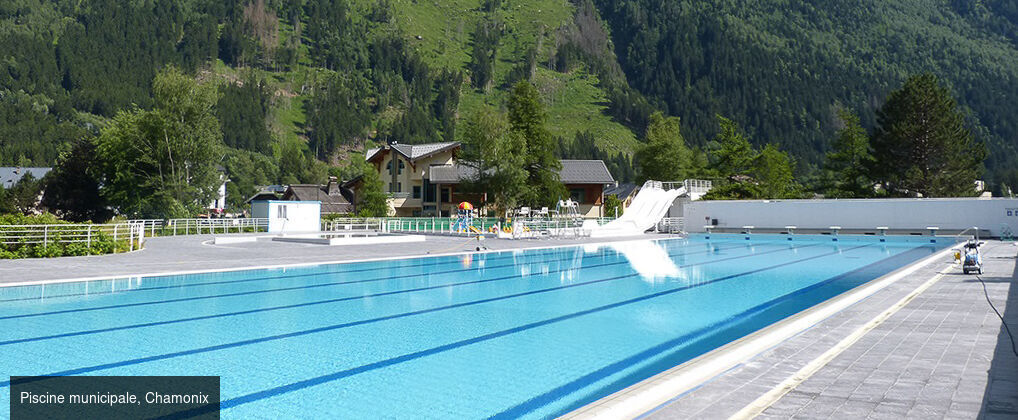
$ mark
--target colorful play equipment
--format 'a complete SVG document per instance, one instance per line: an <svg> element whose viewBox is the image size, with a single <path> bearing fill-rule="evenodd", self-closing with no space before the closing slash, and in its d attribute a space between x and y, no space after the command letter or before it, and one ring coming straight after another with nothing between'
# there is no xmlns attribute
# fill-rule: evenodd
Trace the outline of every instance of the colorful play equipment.
<svg viewBox="0 0 1018 420"><path fill-rule="evenodd" d="M468 202L461 202L458 206L457 219L453 226L453 231L460 233L466 233L470 232L479 234L482 231L473 226L474 208L472 204Z"/></svg>

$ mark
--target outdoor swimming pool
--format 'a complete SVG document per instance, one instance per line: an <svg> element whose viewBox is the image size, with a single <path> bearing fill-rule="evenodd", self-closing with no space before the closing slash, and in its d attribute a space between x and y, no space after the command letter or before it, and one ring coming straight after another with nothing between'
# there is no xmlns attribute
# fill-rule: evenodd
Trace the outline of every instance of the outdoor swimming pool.
<svg viewBox="0 0 1018 420"><path fill-rule="evenodd" d="M404 418L554 417L565 413L709 351L942 249L948 242L930 244L928 238L841 238L834 242L830 236L770 236L716 235L683 239L299 267L0 288L0 410L0 418L9 415L9 375L221 375L223 416L231 418L330 417L359 418L395 417Z"/></svg>

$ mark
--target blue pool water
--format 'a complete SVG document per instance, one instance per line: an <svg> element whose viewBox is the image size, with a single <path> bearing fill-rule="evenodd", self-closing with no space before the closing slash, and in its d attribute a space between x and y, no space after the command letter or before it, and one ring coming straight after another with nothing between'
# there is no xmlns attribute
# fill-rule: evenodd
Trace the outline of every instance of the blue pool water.
<svg viewBox="0 0 1018 420"><path fill-rule="evenodd" d="M947 245L916 238L890 239L880 243L876 238L785 237L717 235L684 239L288 268L141 278L0 289L0 388L9 388L8 375L221 375L224 418L332 417L355 418L408 418L551 417L560 415L690 359L924 257ZM0 417L8 417L10 389L0 389Z"/></svg>

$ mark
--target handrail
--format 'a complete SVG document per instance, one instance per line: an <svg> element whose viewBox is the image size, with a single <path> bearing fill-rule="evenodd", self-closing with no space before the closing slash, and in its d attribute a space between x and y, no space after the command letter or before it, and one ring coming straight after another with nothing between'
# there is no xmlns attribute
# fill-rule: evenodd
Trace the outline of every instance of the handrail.
<svg viewBox="0 0 1018 420"><path fill-rule="evenodd" d="M50 224L14 225L0 225L0 245L33 245L40 244L44 247L54 244L77 243L85 243L90 250L93 240L100 240L99 235L112 236L113 242L119 242L122 238L128 241L129 250L134 250L136 242L139 248L144 245L146 228L140 223L117 223L115 224Z"/></svg>

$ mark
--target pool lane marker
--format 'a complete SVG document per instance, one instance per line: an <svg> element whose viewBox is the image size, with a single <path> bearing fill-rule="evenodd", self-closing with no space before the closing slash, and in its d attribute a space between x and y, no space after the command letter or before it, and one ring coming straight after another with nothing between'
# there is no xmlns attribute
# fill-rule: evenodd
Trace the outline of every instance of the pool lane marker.
<svg viewBox="0 0 1018 420"><path fill-rule="evenodd" d="M499 266L483 267L477 267L437 272L410 274L397 276L386 276L360 280L320 283L280 288L254 290L213 295L204 295L153 301L146 301L111 305L22 314L0 316L0 321L70 313L87 312L102 310L194 301L228 297L246 296L251 295L299 290L356 284L397 279L405 279L444 274L466 273L481 270L490 270L516 267L520 263L513 263ZM525 265L557 262L573 261L575 256L550 260L544 260L525 263ZM744 248L746 245L723 248L716 247L701 252L714 252L719 249L726 250ZM684 254L669 254L669 256L676 256L693 255L701 251ZM619 262L606 265L614 265L626 263L628 261L621 258ZM574 268L554 270L554 272L558 272L574 270ZM606 264L587 267L605 266ZM513 278L521 276L514 274ZM592 256L587 258L595 258L598 256Z"/></svg>
<svg viewBox="0 0 1018 420"><path fill-rule="evenodd" d="M518 274L506 276L462 282L449 283L409 289L404 289L353 296L348 296L337 298L293 304L192 317L127 325L115 327L63 333L44 336L14 339L0 341L0 346L53 339L156 326L241 315L333 303L422 291L508 280L523 278ZM627 260L621 260L616 262L591 265L574 268L552 270L541 274L548 274L626 264ZM781 249L685 265L680 267L690 267L717 262L782 251L789 248ZM685 256L733 249L744 248L744 243L739 246L728 248L715 247L711 250L683 253L669 254L670 257ZM577 285L593 284L601 281L579 282L572 284Z"/></svg>
<svg viewBox="0 0 1018 420"><path fill-rule="evenodd" d="M804 331L889 285L945 256L951 251L949 247L924 259L837 296L731 343L603 398L567 414L563 418L641 418L653 413L679 399L687 393L735 368L758 355L780 345L786 340Z"/></svg>
<svg viewBox="0 0 1018 420"><path fill-rule="evenodd" d="M200 408L185 413L189 415L196 415L210 410L225 409L267 398L341 379L351 376L455 349L536 328L651 299L706 285L820 258L840 254L840 253L870 246L870 243L845 250L839 249L835 251L736 274L721 277L700 283L666 290L606 305L527 324L520 326L404 355L345 370L308 379L228 399L221 402L220 406Z"/></svg>
<svg viewBox="0 0 1018 420"><path fill-rule="evenodd" d="M68 376L125 366L220 350L288 338L312 334L376 322L503 300L627 278L638 277L638 272L625 275L508 295L417 311L293 332L193 349L102 364L50 373L43 376ZM722 277L708 281L666 290L648 295L641 296L631 299L526 325L457 342L466 344L450 347L450 349L553 323L620 306L699 287L805 261L837 254L842 252L870 246L871 244L846 249L839 249L832 252ZM801 247L795 247L738 257L743 258L782 251L796 250L821 244L812 244ZM9 381L0 381L0 388L11 385ZM425 352L438 353L429 349L414 354ZM704 262L688 266L708 264L712 262ZM438 347L444 348L457 343L452 343ZM481 337L491 337L479 341ZM371 364L381 363L385 360Z"/></svg>
<svg viewBox="0 0 1018 420"><path fill-rule="evenodd" d="M7 299L0 300L0 303L18 301L42 300L81 296L99 296L113 294L120 294L155 290L178 289L215 285L232 284L281 279L323 276L354 273L379 270L377 267L335 271L313 272L294 274L274 275L270 276L196 283L189 283L108 291L88 293L79 293ZM528 257L554 255L552 251L519 255L515 254L481 259L477 262L484 262L495 261L519 257ZM461 259L447 261L391 267L395 269L401 269L428 267L451 264L462 264ZM460 269L441 272L434 272L403 275L399 276L420 276L432 274L441 274L472 270L478 268L493 268L504 267L513 265L505 265L492 267L474 267L470 269ZM533 263L543 262L564 261L565 259L534 261ZM88 282L125 280L121 279L93 280ZM163 277L178 277L176 276L154 276L149 279L155 279ZM606 253L602 251L598 255L603 257ZM402 277L387 277L391 278L404 278ZM32 286L20 286L24 287L34 287Z"/></svg>
<svg viewBox="0 0 1018 420"><path fill-rule="evenodd" d="M952 267L948 265L900 300L854 331L834 346L804 366L794 374L783 381L775 387L730 417L733 420L751 419L761 414L785 395L793 390L804 382L871 331L878 327L928 289L941 280Z"/></svg>
<svg viewBox="0 0 1018 420"><path fill-rule="evenodd" d="M579 391L624 369L636 365L657 356L662 360L669 358L672 354L664 354L669 351L677 351L690 342L702 338L709 332L715 334L725 329L734 328L743 323L751 320L747 318L760 315L784 304L788 304L790 300L828 286L837 282L860 276L864 279L858 283L863 284L902 266L901 259L913 263L916 259L909 254L922 250L914 248L888 257L789 292L731 316L715 324L667 341L591 372L496 414L492 418L518 418ZM785 316L777 320L754 329L759 330L789 317ZM618 379L611 385L603 385L599 389L610 388L623 379ZM829 297L802 308L807 309L830 298ZM872 275L874 271L880 274Z"/></svg>
<svg viewBox="0 0 1018 420"><path fill-rule="evenodd" d="M524 252L534 250L548 250L575 247L581 247L597 245L602 246L644 241L661 242L685 240L689 238L677 236L671 236L663 238L654 239L640 238L632 238L615 241L608 240L600 242L580 243L546 246L509 248L505 249L491 249L479 251L467 251L439 254L407 255L341 260L255 266L248 266L214 269L184 270L161 272L141 273L58 279L0 283L0 288L13 287L38 286L66 283L77 283L106 280L121 280L140 277L145 278L177 276L199 274L207 274L294 268L303 268L330 265L341 265L399 260L436 259L440 258L471 255L481 255ZM98 258L103 256L87 256L83 258Z"/></svg>

